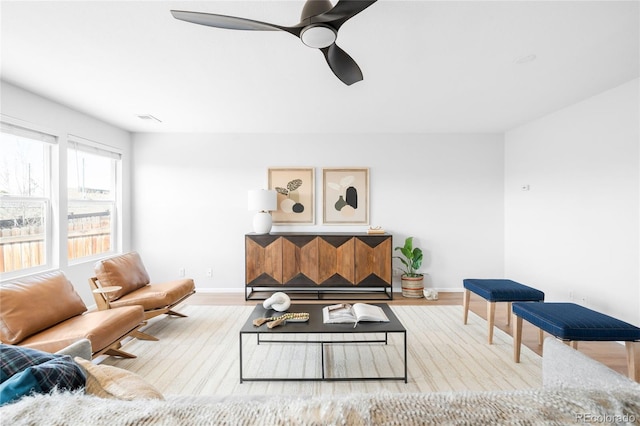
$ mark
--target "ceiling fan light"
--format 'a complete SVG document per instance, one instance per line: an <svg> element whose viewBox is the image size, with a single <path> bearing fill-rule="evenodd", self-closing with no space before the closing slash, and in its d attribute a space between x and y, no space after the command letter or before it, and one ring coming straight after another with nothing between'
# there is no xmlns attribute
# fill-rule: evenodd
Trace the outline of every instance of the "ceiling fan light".
<svg viewBox="0 0 640 426"><path fill-rule="evenodd" d="M300 35L302 42L307 46L313 48L324 48L329 46L335 42L337 35L336 31L327 26L321 25L311 25L303 29Z"/></svg>

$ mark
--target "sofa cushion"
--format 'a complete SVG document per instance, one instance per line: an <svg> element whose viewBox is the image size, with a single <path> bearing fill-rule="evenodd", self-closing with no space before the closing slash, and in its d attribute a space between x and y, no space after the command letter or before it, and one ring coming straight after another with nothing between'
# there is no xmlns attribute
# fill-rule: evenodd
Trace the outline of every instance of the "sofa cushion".
<svg viewBox="0 0 640 426"><path fill-rule="evenodd" d="M83 338L90 340L93 353L99 352L120 339L144 321L144 314L141 306L130 306L102 311L93 311L69 319L57 325L43 331L22 341L19 345L49 352L56 352Z"/></svg>
<svg viewBox="0 0 640 426"><path fill-rule="evenodd" d="M512 308L514 314L550 334L563 340L578 341L640 341L640 328L618 319L574 303L556 302L547 303L539 302L529 302L523 303L515 302Z"/></svg>
<svg viewBox="0 0 640 426"><path fill-rule="evenodd" d="M33 349L1 344L0 349L0 405L11 402L31 393L47 393L54 389L65 390L73 390L85 388L86 377L81 367L68 356L51 354Z"/></svg>
<svg viewBox="0 0 640 426"><path fill-rule="evenodd" d="M534 288L524 285L509 279L463 279L463 287L468 290L478 295L484 299L491 302L535 301L543 301L545 296L543 292Z"/></svg>
<svg viewBox="0 0 640 426"><path fill-rule="evenodd" d="M78 357L74 359L84 370L87 376L86 387L85 393L103 398L127 400L144 399L164 399L163 395L154 387L137 374L131 372L120 368L107 365L96 365L91 362Z"/></svg>
<svg viewBox="0 0 640 426"><path fill-rule="evenodd" d="M32 335L68 319L81 314L87 310L85 305L71 283L61 271L55 271L14 280L0 286L0 336L0 341L11 344L17 344Z"/></svg>
<svg viewBox="0 0 640 426"><path fill-rule="evenodd" d="M89 360L93 359L92 358L92 351L91 342L87 339L81 339L60 350L54 353L62 355L68 355L72 358L79 357Z"/></svg>
<svg viewBox="0 0 640 426"><path fill-rule="evenodd" d="M94 269L99 282L102 287L115 286L121 286L120 290L110 295L111 300L115 300L129 293L150 283L150 279L139 254L136 252L131 252L125 254L102 260L96 263Z"/></svg>
<svg viewBox="0 0 640 426"><path fill-rule="evenodd" d="M125 295L114 301L109 302L112 308L121 306L142 305L145 311L162 308L172 304L195 291L195 285L193 279L181 279L163 283L159 283L145 286L129 294Z"/></svg>

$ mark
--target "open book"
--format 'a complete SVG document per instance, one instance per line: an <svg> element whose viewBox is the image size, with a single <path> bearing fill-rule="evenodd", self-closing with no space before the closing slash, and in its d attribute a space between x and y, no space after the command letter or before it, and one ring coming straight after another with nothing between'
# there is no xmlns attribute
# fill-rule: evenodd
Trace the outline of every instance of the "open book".
<svg viewBox="0 0 640 426"><path fill-rule="evenodd" d="M323 308L323 319L324 323L354 323L354 328L359 321L382 322L389 322L389 320L381 307L363 303L356 303L352 305L348 304L339 304L327 306Z"/></svg>

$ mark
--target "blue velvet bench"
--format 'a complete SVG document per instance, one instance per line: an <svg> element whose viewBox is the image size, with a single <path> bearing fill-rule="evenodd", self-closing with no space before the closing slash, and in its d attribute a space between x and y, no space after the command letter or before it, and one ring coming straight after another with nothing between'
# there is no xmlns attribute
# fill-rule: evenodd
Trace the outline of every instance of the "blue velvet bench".
<svg viewBox="0 0 640 426"><path fill-rule="evenodd" d="M544 293L538 290L508 279L463 279L464 290L463 309L464 313L463 322L466 326L468 317L470 293L473 292L487 301L488 340L488 344L492 344L494 324L495 320L495 310L496 302L507 302L507 325L510 325L511 307L511 302L534 301L544 301Z"/></svg>
<svg viewBox="0 0 640 426"><path fill-rule="evenodd" d="M512 307L514 318L514 362L520 362L520 350L522 339L522 323L523 319L540 329L541 333L546 332L577 348L577 341L624 341L626 345L628 373L633 380L640 381L640 351L638 347L640 343L640 328L612 317L573 303L530 303L513 303Z"/></svg>

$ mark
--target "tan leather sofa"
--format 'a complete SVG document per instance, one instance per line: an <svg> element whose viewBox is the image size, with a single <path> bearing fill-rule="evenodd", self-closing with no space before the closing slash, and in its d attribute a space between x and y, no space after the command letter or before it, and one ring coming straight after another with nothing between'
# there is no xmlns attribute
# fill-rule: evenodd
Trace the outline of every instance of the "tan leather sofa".
<svg viewBox="0 0 640 426"><path fill-rule="evenodd" d="M137 252L130 252L125 254L98 261L95 265L96 276L89 279L89 283L94 295L98 308L104 310L120 307L138 305L143 307L146 320L164 314L184 317L186 316L171 309L195 293L195 285L193 280L188 278L159 283L152 283L140 256Z"/></svg>
<svg viewBox="0 0 640 426"><path fill-rule="evenodd" d="M61 271L55 271L14 280L0 286L0 339L2 343L24 346L52 353L61 350L80 339L87 338L91 343L93 356L104 354L132 358L136 356L120 350L120 341L128 336L151 340L156 339L139 331L145 320L142 306L132 306L104 311L87 312L87 308L71 283Z"/></svg>

